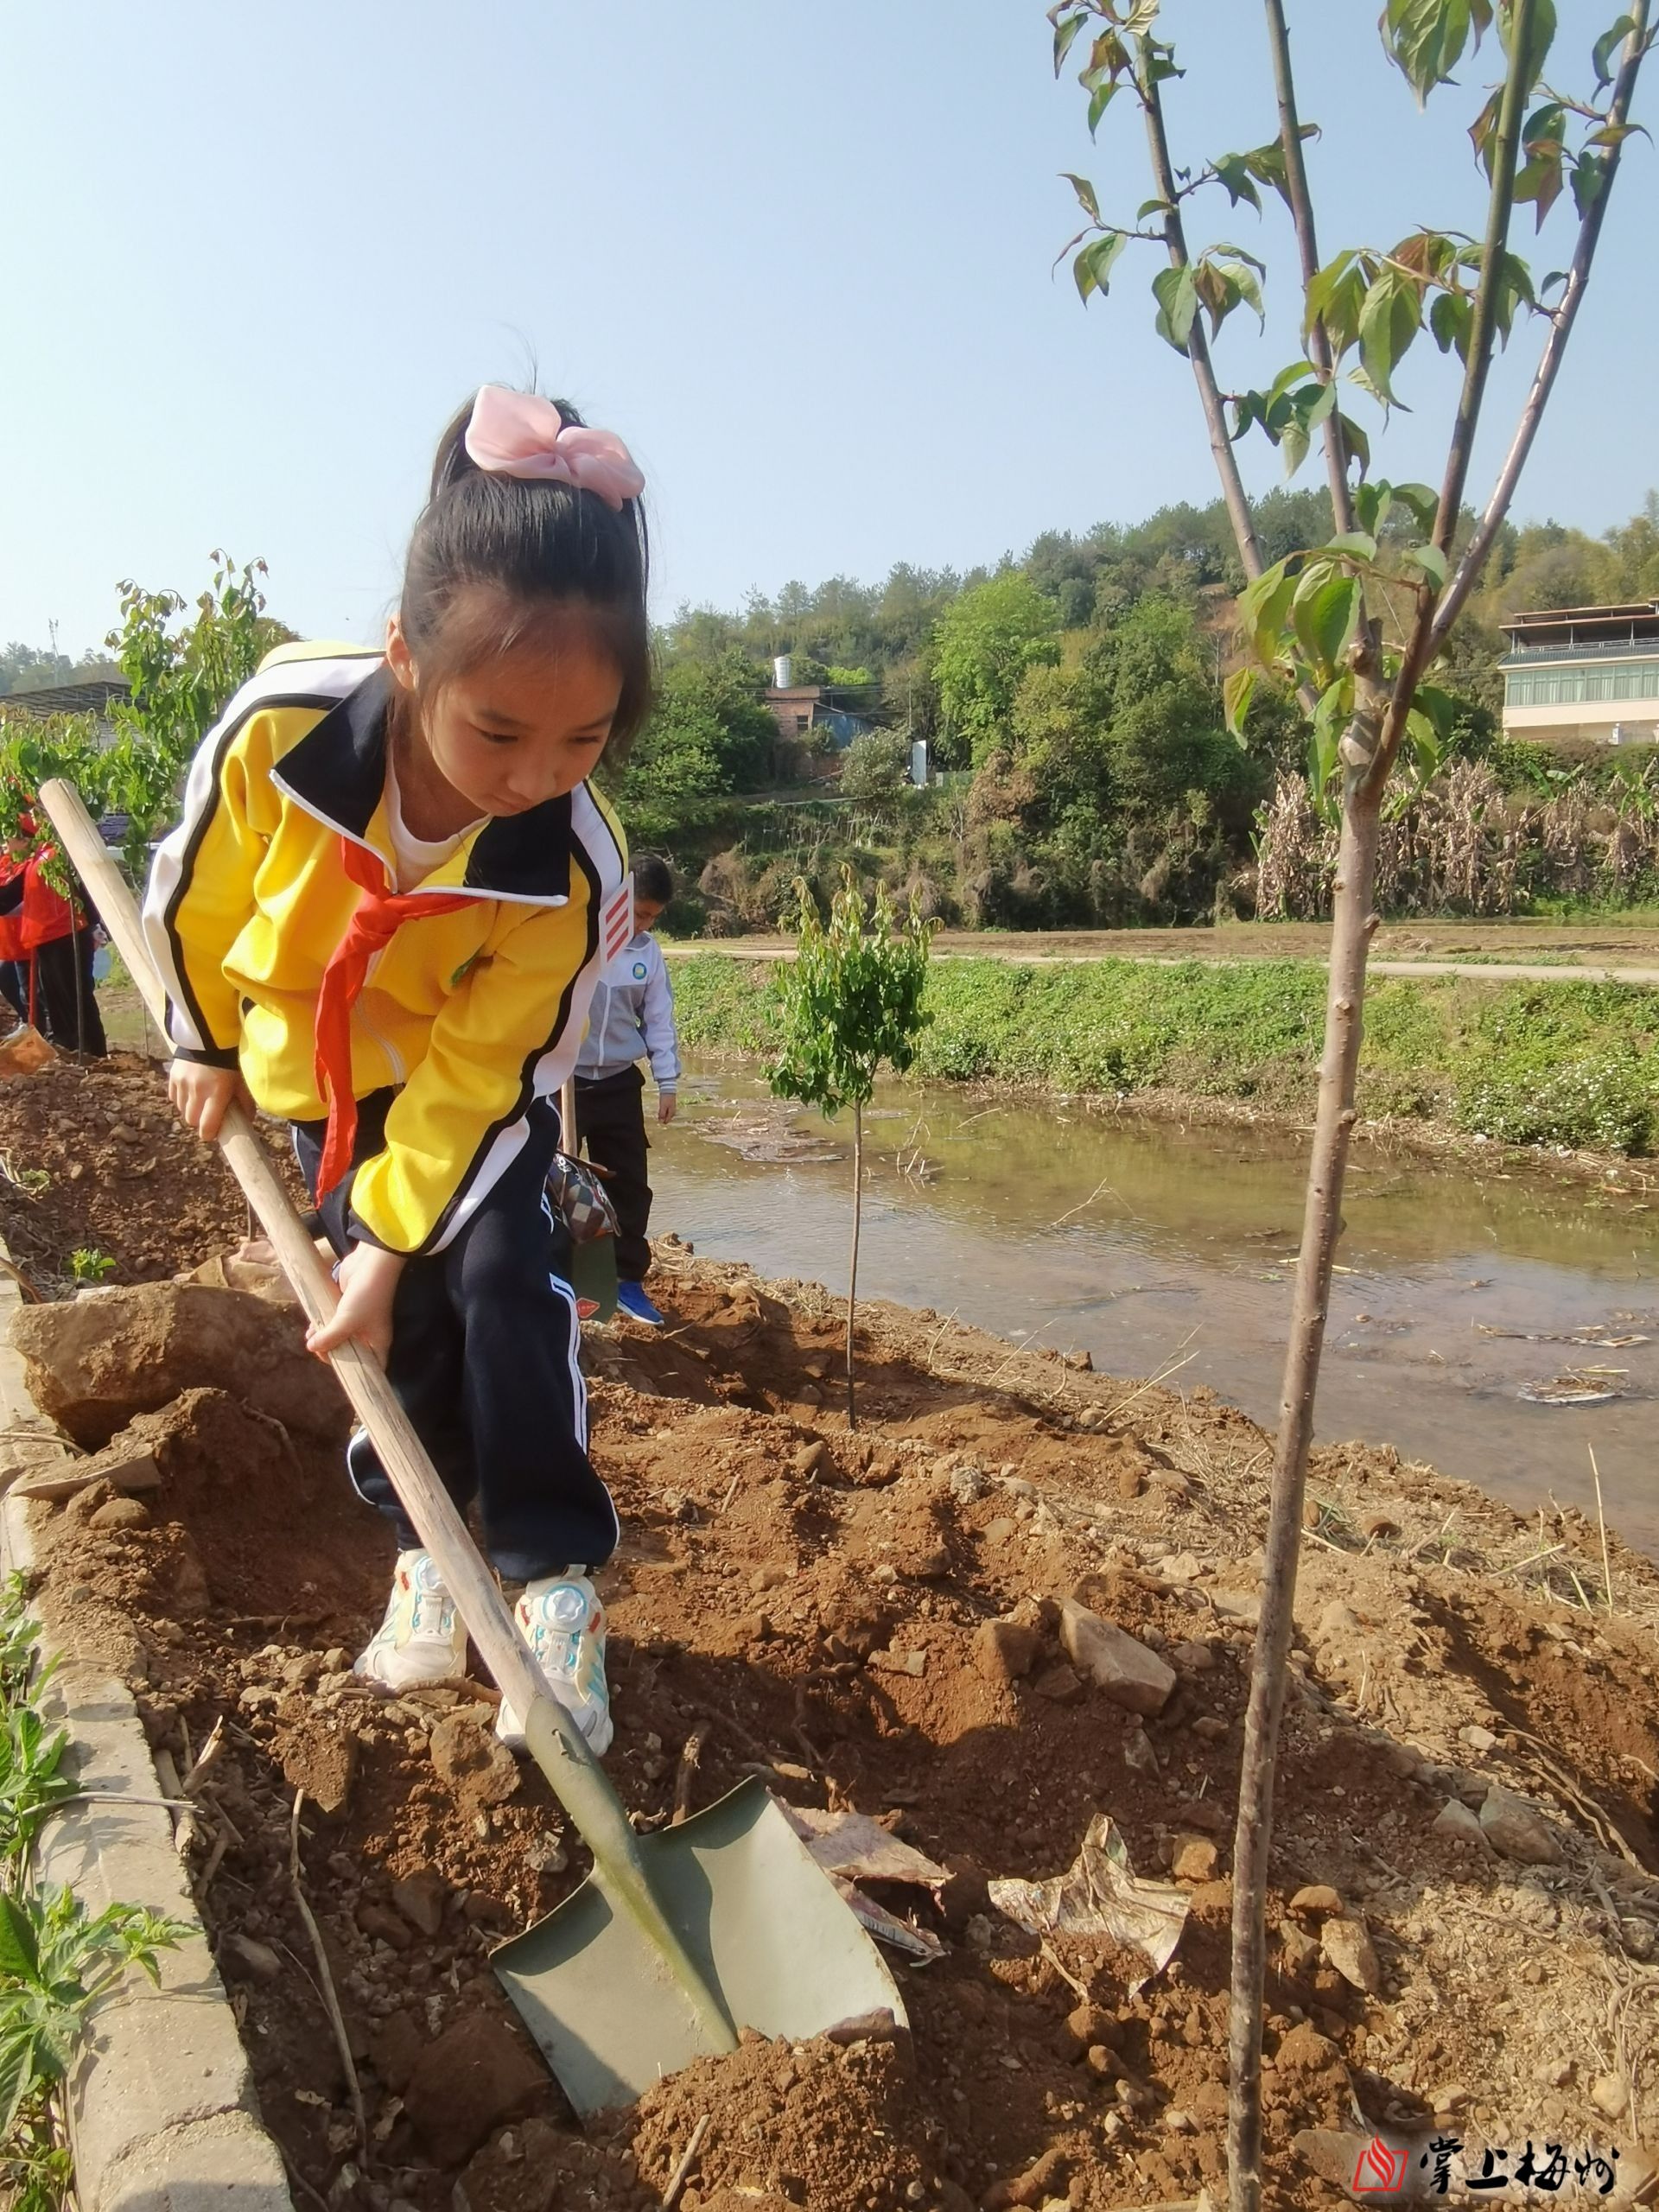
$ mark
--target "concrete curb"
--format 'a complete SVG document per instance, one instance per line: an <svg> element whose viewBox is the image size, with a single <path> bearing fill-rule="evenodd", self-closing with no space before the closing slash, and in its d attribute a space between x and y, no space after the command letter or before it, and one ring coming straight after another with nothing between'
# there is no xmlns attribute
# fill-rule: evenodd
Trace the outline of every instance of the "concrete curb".
<svg viewBox="0 0 1659 2212"><path fill-rule="evenodd" d="M70 1767L86 1789L109 1795L72 1804L44 1828L36 1858L42 1882L71 1886L95 1914L114 1901L137 1903L189 1923L193 1932L175 1952L162 1954L158 1989L136 1974L95 2015L92 2032L70 2079L67 2104L81 2212L294 2212L279 2152L260 2121L250 2067L177 1853L135 1702L125 1685L57 1648L46 1635L41 1649L60 1662L41 1707L71 1734ZM10 1343L11 1315L22 1300L15 1282L0 1274L0 1484L66 1450L29 1397L21 1358ZM0 1560L7 1572L30 1573L35 1558L25 1500L0 1498Z"/></svg>

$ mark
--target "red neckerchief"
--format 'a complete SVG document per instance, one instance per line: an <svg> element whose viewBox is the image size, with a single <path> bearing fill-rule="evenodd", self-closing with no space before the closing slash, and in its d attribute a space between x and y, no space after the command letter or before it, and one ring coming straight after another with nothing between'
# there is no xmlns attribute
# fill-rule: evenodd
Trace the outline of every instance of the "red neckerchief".
<svg viewBox="0 0 1659 2212"><path fill-rule="evenodd" d="M479 902L476 898L453 893L397 893L387 887L385 866L378 855L342 835L340 841L341 862L348 877L360 887L361 895L344 936L325 968L316 1012L315 1068L319 1090L327 1104L327 1123L315 1195L319 1202L342 1180L350 1169L357 1128L357 1104L352 1084L351 1018L372 957L389 944L401 924Z"/></svg>

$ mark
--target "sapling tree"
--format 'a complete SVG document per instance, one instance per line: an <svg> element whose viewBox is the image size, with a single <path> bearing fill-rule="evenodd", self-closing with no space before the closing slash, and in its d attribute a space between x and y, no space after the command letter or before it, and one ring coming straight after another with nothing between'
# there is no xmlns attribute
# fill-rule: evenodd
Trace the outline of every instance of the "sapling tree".
<svg viewBox="0 0 1659 2212"><path fill-rule="evenodd" d="M785 969L782 983L781 1045L769 1078L773 1093L813 1106L830 1117L850 1107L854 1130L852 1222L846 1329L846 1376L849 1428L856 1428L855 1325L862 1186L862 1115L884 1065L902 1074L913 1064L918 1034L930 1018L922 1005L932 930L913 904L901 920L882 888L868 902L847 868L825 923L805 881L798 882L798 957Z"/></svg>
<svg viewBox="0 0 1659 2212"><path fill-rule="evenodd" d="M1429 679L1509 511L1578 319L1627 140L1638 74L1652 41L1649 0L1630 0L1567 79L1555 69L1556 0L1386 0L1379 24L1382 50L1423 107L1495 31L1502 74L1469 100L1465 122L1484 185L1482 233L1424 226L1392 243L1321 250L1307 156L1317 127L1301 118L1284 0L1262 0L1265 48L1276 92L1277 128L1246 149L1178 164L1165 105L1182 71L1161 29L1160 0L1058 0L1049 9L1057 75L1078 54L1091 134L1121 94L1142 126L1152 191L1130 220L1111 220L1086 177L1070 177L1087 223L1067 249L1081 298L1107 292L1124 257L1143 242L1159 264L1152 281L1158 333L1189 363L1247 584L1237 610L1248 660L1227 684L1229 724L1236 730L1260 671L1294 690L1310 718L1313 779L1340 800L1325 1042L1272 1481L1264 1591L1247 1718L1235 1864L1229 2161L1233 2212L1256 2212L1262 2192L1261 2064L1266 1897L1275 1751L1282 1718L1306 1462L1355 1100L1380 818L1396 766L1432 773L1450 733L1451 702ZM1287 216L1301 341L1294 356L1232 391L1223 386L1213 347L1241 308L1265 319L1265 258L1235 244L1197 242L1198 219L1224 195L1230 208ZM1392 484L1373 474L1365 410L1398 407L1402 365L1424 332L1458 369L1439 485ZM1239 463L1242 439L1268 437L1293 474L1318 443L1335 522L1332 537L1269 565L1259 544ZM1524 320L1542 333L1533 379L1484 507L1468 515L1465 493L1495 352ZM1510 242L1526 207L1541 231L1558 206L1574 230L1562 267L1540 279ZM1408 145L1380 117L1370 141L1342 150L1375 172L1408 163Z"/></svg>

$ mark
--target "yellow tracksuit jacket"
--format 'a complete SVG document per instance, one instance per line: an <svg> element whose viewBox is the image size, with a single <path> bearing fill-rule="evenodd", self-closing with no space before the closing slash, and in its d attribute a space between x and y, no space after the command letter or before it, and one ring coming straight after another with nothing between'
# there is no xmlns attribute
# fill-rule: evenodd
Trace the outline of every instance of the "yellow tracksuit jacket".
<svg viewBox="0 0 1659 2212"><path fill-rule="evenodd" d="M354 1095L396 1086L384 1150L358 1168L352 1191L353 1227L373 1243L410 1255L440 1250L457 1234L525 1141L531 1105L556 1093L573 1067L594 985L618 934L632 929L625 841L606 804L585 783L567 797L482 825L418 889L457 893L455 912L405 922L372 963L351 1020ZM259 1107L287 1120L318 1120L327 1112L314 1073L315 1011L322 976L360 895L340 863L340 839L348 837L393 866L385 802L389 677L380 655L333 646L282 646L235 698L197 753L188 780L181 822L157 851L145 903L145 930L170 997L168 1032L177 1056L241 1070Z"/></svg>

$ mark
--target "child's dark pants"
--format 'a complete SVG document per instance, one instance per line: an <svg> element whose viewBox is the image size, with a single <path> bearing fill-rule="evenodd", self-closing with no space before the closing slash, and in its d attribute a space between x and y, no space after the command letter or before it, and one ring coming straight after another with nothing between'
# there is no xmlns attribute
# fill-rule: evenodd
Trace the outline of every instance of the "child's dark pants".
<svg viewBox="0 0 1659 2212"><path fill-rule="evenodd" d="M652 1203L643 1101L644 1071L636 1065L596 1081L577 1083L576 1116L579 1138L591 1160L608 1171L603 1187L617 1214L616 1262L619 1280L642 1283L650 1271L652 1257L647 1233Z"/></svg>
<svg viewBox="0 0 1659 2212"><path fill-rule="evenodd" d="M543 1195L559 1130L556 1111L545 1101L531 1108L527 1143L445 1249L407 1262L396 1293L388 1378L461 1512L476 1498L486 1549L504 1580L532 1580L573 1567L598 1568L610 1555L620 1533L613 1507L586 1452L587 1407L578 1363L578 1329L572 1292L554 1273L552 1228ZM354 1439L348 1459L358 1492L391 1517L403 1549L419 1543L366 1437ZM385 1121L396 1093L387 1089L359 1101L354 1165L383 1149ZM337 1253L347 1251L348 1176L319 1206L323 1229ZM326 1124L295 1123L295 1145L308 1186L314 1193Z"/></svg>

